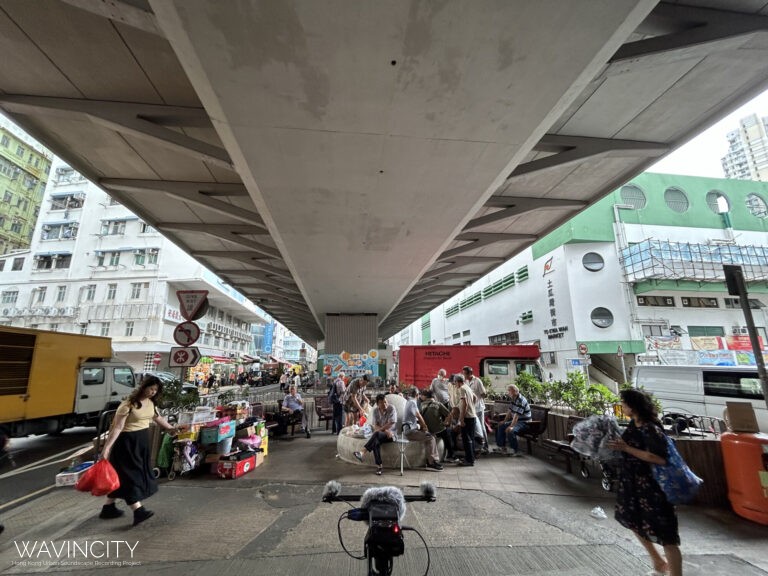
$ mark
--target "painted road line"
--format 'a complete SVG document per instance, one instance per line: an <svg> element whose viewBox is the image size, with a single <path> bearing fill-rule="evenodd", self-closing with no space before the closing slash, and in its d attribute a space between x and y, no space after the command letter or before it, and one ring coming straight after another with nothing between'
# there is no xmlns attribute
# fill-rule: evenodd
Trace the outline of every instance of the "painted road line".
<svg viewBox="0 0 768 576"><path fill-rule="evenodd" d="M26 500L49 491L53 488L55 488L55 484L51 485L20 497L13 500L4 504L0 505L0 511L5 509L16 505Z"/></svg>

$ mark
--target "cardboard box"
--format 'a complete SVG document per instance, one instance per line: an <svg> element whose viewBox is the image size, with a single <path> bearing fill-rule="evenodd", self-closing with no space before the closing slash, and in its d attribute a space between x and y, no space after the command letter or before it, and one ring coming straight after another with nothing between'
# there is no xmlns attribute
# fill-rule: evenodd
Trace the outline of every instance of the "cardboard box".
<svg viewBox="0 0 768 576"><path fill-rule="evenodd" d="M215 413L213 409L209 407L199 407L192 411L181 412L178 417L177 422L180 425L202 424L215 419Z"/></svg>
<svg viewBox="0 0 768 576"><path fill-rule="evenodd" d="M246 438L251 436L256 435L256 430L255 426L248 426L248 427L236 430L236 438Z"/></svg>
<svg viewBox="0 0 768 576"><path fill-rule="evenodd" d="M268 455L268 445L269 441L268 437L263 437L260 447L264 456Z"/></svg>
<svg viewBox="0 0 768 576"><path fill-rule="evenodd" d="M228 421L222 422L215 426L203 428L200 433L200 442L204 444L209 444L218 443L225 439L233 437L235 433L236 422L230 420Z"/></svg>
<svg viewBox="0 0 768 576"><path fill-rule="evenodd" d="M256 456L251 456L245 459L237 461L225 460L220 460L217 468L219 477L231 479L237 478L253 470L256 466Z"/></svg>
<svg viewBox="0 0 768 576"><path fill-rule="evenodd" d="M178 432L175 438L178 441L197 441L199 434L198 430L189 430L191 431Z"/></svg>
<svg viewBox="0 0 768 576"><path fill-rule="evenodd" d="M80 478L95 462L89 461L90 462L85 462L73 468L57 474L55 478L55 486L74 486Z"/></svg>
<svg viewBox="0 0 768 576"><path fill-rule="evenodd" d="M729 429L734 432L756 433L760 432L756 415L752 406L749 402L726 402L726 407L724 416Z"/></svg>
<svg viewBox="0 0 768 576"><path fill-rule="evenodd" d="M220 455L215 453L213 454L207 454L204 461L207 464L212 464L216 465L220 459Z"/></svg>

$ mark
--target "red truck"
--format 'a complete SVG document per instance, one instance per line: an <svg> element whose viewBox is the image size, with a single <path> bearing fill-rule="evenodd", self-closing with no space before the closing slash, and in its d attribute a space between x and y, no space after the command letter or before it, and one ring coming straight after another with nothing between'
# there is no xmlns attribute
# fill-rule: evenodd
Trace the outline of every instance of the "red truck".
<svg viewBox="0 0 768 576"><path fill-rule="evenodd" d="M428 387L440 369L445 369L449 375L459 373L464 366L472 366L475 375L489 377L495 389L502 390L509 384L513 383L519 373L528 372L541 379L541 373L539 364L540 350L537 345L505 345L501 346L483 345L426 345L422 346L403 346L398 349L398 360L399 382L414 385L420 388Z"/></svg>

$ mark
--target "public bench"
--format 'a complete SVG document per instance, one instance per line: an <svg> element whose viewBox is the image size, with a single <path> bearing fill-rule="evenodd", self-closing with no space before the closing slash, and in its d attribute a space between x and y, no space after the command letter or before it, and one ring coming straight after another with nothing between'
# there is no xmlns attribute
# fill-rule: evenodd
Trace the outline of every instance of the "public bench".
<svg viewBox="0 0 768 576"><path fill-rule="evenodd" d="M567 472L571 474L573 470L572 461L574 457L581 461L581 472L583 476L588 476L588 469L586 475L584 472L586 466L580 454L575 451L570 444L573 439L573 429L576 424L584 420L581 416L568 416L566 427L566 438L561 440L547 439L543 440L542 445L547 448L553 450L558 454L563 456Z"/></svg>
<svg viewBox="0 0 768 576"><path fill-rule="evenodd" d="M325 422L325 429L328 430L329 426L333 419L333 407L326 395L314 395L314 401L315 411L318 418L318 422Z"/></svg>
<svg viewBox="0 0 768 576"><path fill-rule="evenodd" d="M527 451L530 456L532 453L532 444L538 442L538 438L546 431L547 427L548 415L551 408L537 405L531 405L531 410L532 418L528 423L527 429L517 436L523 438L527 441Z"/></svg>

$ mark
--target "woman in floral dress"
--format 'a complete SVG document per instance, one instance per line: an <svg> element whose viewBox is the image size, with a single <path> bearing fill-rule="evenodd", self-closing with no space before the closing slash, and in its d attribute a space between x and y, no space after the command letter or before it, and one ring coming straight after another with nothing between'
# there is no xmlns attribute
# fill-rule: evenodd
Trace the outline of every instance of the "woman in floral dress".
<svg viewBox="0 0 768 576"><path fill-rule="evenodd" d="M674 509L653 477L651 465L665 464L668 457L666 439L652 399L644 392L634 389L621 391L623 411L631 420L621 439L610 442L609 446L622 452L622 467L615 514L616 521L634 532L650 556L654 570L653 574L675 576L682 576L682 559L679 546L678 520ZM663 547L666 559L659 554L656 544Z"/></svg>

